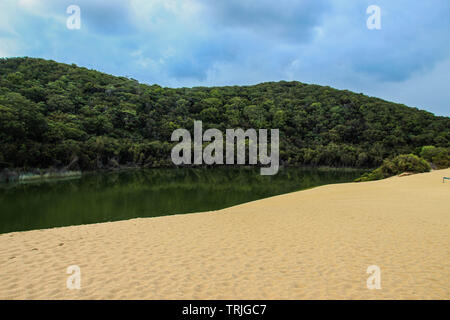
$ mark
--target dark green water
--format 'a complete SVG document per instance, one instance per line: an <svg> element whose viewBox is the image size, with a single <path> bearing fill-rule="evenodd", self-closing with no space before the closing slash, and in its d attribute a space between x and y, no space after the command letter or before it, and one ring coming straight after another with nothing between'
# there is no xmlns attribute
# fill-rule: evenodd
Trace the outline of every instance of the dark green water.
<svg viewBox="0 0 450 320"><path fill-rule="evenodd" d="M288 168L281 170L274 176L261 176L258 169L236 168L183 169L179 168L93 173L85 174L81 178L61 181L47 181L38 183L18 184L14 185L8 184L0 185L0 233L111 221L121 220L139 217L147 217L215 210L263 198L331 183L339 183L352 181L361 175L361 171Z"/></svg>

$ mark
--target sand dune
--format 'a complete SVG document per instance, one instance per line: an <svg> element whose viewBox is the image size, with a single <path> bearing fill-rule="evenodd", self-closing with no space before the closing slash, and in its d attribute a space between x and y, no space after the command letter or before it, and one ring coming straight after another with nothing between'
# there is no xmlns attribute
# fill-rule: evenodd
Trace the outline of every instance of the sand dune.
<svg viewBox="0 0 450 320"><path fill-rule="evenodd" d="M330 185L253 202L214 212L180 215L4 234L0 235L0 299L267 299L450 299L450 182L442 183L442 176L450 176L450 169L374 182ZM81 290L69 290L66 286L66 268L72 264L81 267ZM366 285L367 269L372 264L381 268L381 290L369 290Z"/></svg>

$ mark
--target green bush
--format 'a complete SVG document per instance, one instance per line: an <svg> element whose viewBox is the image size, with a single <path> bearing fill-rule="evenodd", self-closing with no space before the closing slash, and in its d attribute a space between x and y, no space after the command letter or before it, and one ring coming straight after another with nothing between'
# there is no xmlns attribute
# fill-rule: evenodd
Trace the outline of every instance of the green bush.
<svg viewBox="0 0 450 320"><path fill-rule="evenodd" d="M424 159L417 156L413 154L403 154L405 155L400 155L392 159L386 159L380 167L368 173L366 173L355 181L359 182L364 181L369 181L378 180L386 178L406 172L419 173L425 172L429 172L431 168L430 164Z"/></svg>
<svg viewBox="0 0 450 320"><path fill-rule="evenodd" d="M448 148L429 146L425 146L421 148L420 156L423 158L434 165L439 169L444 169L450 167L450 149Z"/></svg>
<svg viewBox="0 0 450 320"><path fill-rule="evenodd" d="M445 169L450 167L450 153L448 149L447 149L446 153L442 152L443 153L440 153L434 157L433 158L432 163L439 169Z"/></svg>

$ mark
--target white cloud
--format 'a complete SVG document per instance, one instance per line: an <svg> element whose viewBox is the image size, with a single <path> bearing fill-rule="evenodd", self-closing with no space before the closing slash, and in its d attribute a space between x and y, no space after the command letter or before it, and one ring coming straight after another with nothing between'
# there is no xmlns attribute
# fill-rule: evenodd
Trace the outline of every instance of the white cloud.
<svg viewBox="0 0 450 320"><path fill-rule="evenodd" d="M436 64L432 69L422 72L416 72L412 77L405 81L396 83L388 82L381 85L373 91L374 95L393 101L401 103L421 109L432 110L439 115L450 116L450 92L449 88L450 78L450 58Z"/></svg>

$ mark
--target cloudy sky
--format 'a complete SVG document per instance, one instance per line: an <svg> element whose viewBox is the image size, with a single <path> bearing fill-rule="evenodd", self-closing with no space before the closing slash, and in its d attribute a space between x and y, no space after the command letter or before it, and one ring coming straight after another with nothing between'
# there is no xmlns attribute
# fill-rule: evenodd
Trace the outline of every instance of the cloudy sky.
<svg viewBox="0 0 450 320"><path fill-rule="evenodd" d="M24 56L39 57L79 65L116 75L127 76L149 84L157 83L163 86L178 87L257 84L264 81L295 80L346 89L424 109L439 115L450 116L450 0L350 0L344 1L322 0L79 0L0 0L0 57ZM370 15L365 12L370 4L381 7L381 30L368 30L366 23ZM70 15L66 12L69 5L78 5L81 10L81 28L76 30L67 29L66 22Z"/></svg>

